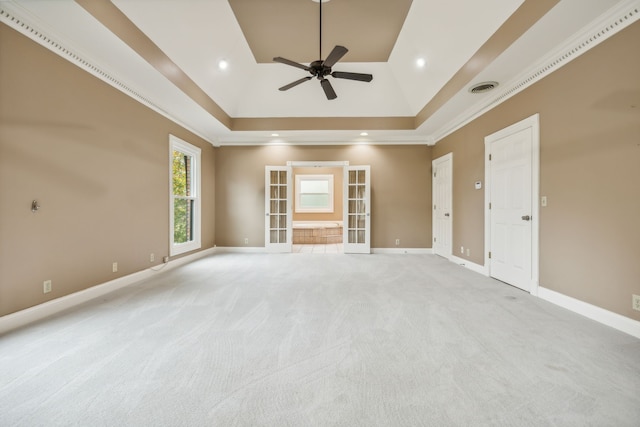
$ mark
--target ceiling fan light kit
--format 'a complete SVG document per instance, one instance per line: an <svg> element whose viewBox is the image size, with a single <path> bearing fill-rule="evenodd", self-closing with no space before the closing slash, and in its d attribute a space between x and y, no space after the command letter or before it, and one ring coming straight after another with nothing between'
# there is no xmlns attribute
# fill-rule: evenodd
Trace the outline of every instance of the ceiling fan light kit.
<svg viewBox="0 0 640 427"><path fill-rule="evenodd" d="M315 77L319 80L322 88L328 100L332 100L338 97L330 82L326 77L330 76L334 78L368 82L372 81L373 76L370 74L346 72L336 71L332 71L332 67L349 51L345 46L336 45L325 60L320 59L312 62L307 66L282 57L274 57L273 61L302 69L312 74L300 79L279 88L280 91L285 91L290 89ZM319 34L319 57L322 58L322 6L323 0L319 0L319 25L320 29Z"/></svg>

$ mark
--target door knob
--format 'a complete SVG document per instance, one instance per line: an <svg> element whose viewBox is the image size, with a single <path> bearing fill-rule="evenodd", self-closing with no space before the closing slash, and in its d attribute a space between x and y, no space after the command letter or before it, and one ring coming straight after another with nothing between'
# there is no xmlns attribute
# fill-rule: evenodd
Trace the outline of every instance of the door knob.
<svg viewBox="0 0 640 427"><path fill-rule="evenodd" d="M449 213L445 213L444 215L445 217L449 217L451 215Z"/></svg>
<svg viewBox="0 0 640 427"><path fill-rule="evenodd" d="M522 217L521 216L522 220L528 221L532 218L528 215L523 216Z"/></svg>

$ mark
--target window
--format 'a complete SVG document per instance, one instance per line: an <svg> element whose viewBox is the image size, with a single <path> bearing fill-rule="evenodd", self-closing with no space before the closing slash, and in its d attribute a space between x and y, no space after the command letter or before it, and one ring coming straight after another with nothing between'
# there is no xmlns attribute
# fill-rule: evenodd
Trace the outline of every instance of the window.
<svg viewBox="0 0 640 427"><path fill-rule="evenodd" d="M333 204L333 189L334 191L333 175L296 175L296 200L295 211L302 213L326 213L334 211Z"/></svg>
<svg viewBox="0 0 640 427"><path fill-rule="evenodd" d="M170 187L171 191L170 204L170 255L176 255L201 248L200 227L200 149L175 137L170 134L170 174L171 178Z"/></svg>

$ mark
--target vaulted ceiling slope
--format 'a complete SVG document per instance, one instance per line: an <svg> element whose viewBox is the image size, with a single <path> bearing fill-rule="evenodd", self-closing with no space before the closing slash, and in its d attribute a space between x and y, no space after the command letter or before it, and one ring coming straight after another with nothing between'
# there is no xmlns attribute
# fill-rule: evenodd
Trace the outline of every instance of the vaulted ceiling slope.
<svg viewBox="0 0 640 427"><path fill-rule="evenodd" d="M274 143L349 143L361 141L376 143L434 143L489 108L520 91L639 18L640 0L513 0L322 0L322 54L320 50L319 4L317 0L0 0L0 17L2 21L216 145ZM277 88L308 75L305 70L271 61L277 55L305 65L328 54L335 45L345 45L350 51L332 68L338 71L373 74L371 83L328 77L338 97L329 101L317 81L306 82L284 92ZM498 88L482 94L470 94L469 86L484 81L498 81Z"/></svg>

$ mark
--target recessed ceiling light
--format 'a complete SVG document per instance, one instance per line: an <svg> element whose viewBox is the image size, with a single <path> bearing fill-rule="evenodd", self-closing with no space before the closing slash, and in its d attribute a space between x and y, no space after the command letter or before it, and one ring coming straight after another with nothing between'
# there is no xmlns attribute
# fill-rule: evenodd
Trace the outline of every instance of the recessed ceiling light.
<svg viewBox="0 0 640 427"><path fill-rule="evenodd" d="M415 62L417 67L420 68L424 68L426 65L426 59L423 57L418 57Z"/></svg>
<svg viewBox="0 0 640 427"><path fill-rule="evenodd" d="M272 133L271 136L273 137L277 137L280 135L277 133Z"/></svg>
<svg viewBox="0 0 640 427"><path fill-rule="evenodd" d="M361 131L360 136L368 136L368 133L366 132L362 132Z"/></svg>
<svg viewBox="0 0 640 427"><path fill-rule="evenodd" d="M228 68L229 64L227 60L223 59L221 59L218 63L218 68L221 70L225 70Z"/></svg>

